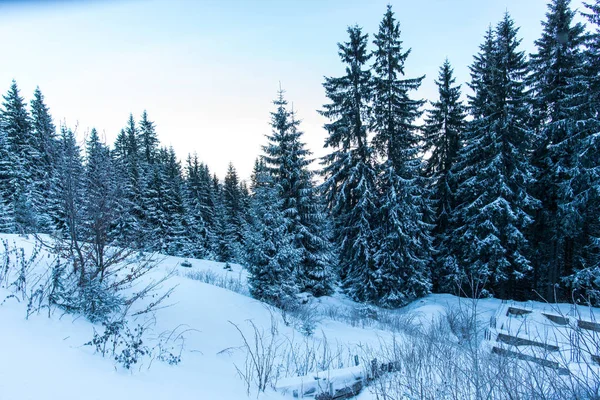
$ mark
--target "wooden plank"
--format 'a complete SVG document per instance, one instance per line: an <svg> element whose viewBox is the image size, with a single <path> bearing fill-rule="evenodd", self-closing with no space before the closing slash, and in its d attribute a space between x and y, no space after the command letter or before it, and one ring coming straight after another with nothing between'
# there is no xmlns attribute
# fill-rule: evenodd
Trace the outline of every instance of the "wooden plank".
<svg viewBox="0 0 600 400"><path fill-rule="evenodd" d="M520 316L532 313L532 311L531 310L527 310L514 307L508 307L507 314L506 316L513 315Z"/></svg>
<svg viewBox="0 0 600 400"><path fill-rule="evenodd" d="M558 351L560 347L553 345L549 344L518 337L505 334L499 333L496 340L501 342L515 346L533 346L543 348L550 351Z"/></svg>
<svg viewBox="0 0 600 400"><path fill-rule="evenodd" d="M600 332L600 324L595 322L580 320L578 320L578 327L582 329L591 330L591 331Z"/></svg>
<svg viewBox="0 0 600 400"><path fill-rule="evenodd" d="M568 318L558 315L542 313L546 318L555 323L561 325L568 325L569 321Z"/></svg>
<svg viewBox="0 0 600 400"><path fill-rule="evenodd" d="M492 353L508 357L513 357L521 360L533 362L543 366L555 369L562 375L566 375L569 374L569 370L565 368L561 367L559 363L525 354L497 347L492 347Z"/></svg>

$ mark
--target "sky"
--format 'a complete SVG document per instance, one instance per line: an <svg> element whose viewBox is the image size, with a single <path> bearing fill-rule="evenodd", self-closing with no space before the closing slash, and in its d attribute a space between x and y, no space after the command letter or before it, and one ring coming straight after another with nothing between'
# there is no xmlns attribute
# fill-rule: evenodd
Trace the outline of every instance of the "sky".
<svg viewBox="0 0 600 400"><path fill-rule="evenodd" d="M322 84L325 76L341 76L345 69L338 56L337 42L347 41L347 26L357 24L372 38L389 3L401 25L403 46L412 50L404 66L407 78L425 75L422 87L412 96L429 100L436 100L438 69L447 56L454 68L457 80L466 92L469 75L468 69L489 25L495 25L507 10L520 28L521 48L528 53L535 51L534 42L539 36L546 9L546 0L159 0L86 1L77 0L0 1L0 92L5 94L14 78L28 102L36 86L42 90L56 123L76 128L81 143L92 127L96 128L111 145L132 112L137 121L144 109L155 123L161 144L173 147L183 161L193 151L220 177L224 177L229 161L233 163L242 178L249 178L255 160L270 131L269 123L272 104L280 85L302 121L305 141L316 157L324 155L323 143L328 133L322 128L326 120L316 112L327 102ZM582 9L582 0L572 0L572 7Z"/></svg>

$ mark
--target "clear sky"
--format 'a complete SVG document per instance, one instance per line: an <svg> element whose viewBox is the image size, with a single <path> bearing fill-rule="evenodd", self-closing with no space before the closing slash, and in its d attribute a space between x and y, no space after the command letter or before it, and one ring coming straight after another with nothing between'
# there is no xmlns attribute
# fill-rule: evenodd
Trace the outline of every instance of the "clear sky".
<svg viewBox="0 0 600 400"><path fill-rule="evenodd" d="M346 27L358 23L372 38L389 2L400 21L404 46L413 50L406 63L407 76L427 75L417 97L434 100L438 94L434 81L445 56L452 62L459 84L469 80L468 68L489 24L496 24L507 10L521 29L522 48L529 53L534 50L533 41L539 37L546 8L546 0L208 0L47 1L0 1L0 92L5 93L14 78L19 85L22 93L29 101L36 86L40 86L57 124L62 121L77 129L80 140L92 126L104 133L106 141L111 144L132 111L137 121L144 108L155 122L161 143L173 146L181 159L194 150L220 177L224 175L228 162L232 161L244 179L248 177L269 128L269 113L280 82L301 119L306 141L316 157L324 154L322 147L326 134L322 127L325 120L316 112L326 101L322 86L323 76L340 76L344 69L338 58L336 43L347 39ZM582 8L580 0L573 0L573 8Z"/></svg>

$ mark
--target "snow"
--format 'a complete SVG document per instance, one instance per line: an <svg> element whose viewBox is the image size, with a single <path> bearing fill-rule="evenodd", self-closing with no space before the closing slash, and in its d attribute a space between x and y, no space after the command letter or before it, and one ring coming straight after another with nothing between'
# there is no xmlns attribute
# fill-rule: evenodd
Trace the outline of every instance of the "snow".
<svg viewBox="0 0 600 400"><path fill-rule="evenodd" d="M161 334L176 329L184 334L185 340L181 364L172 367L155 359L152 363L148 360L130 370L118 366L110 359L94 353L92 346L84 346L93 336L94 329L101 331L102 327L91 323L83 318L55 311L49 319L46 311L25 318L26 305L8 297L9 291L0 288L0 395L1 400L54 399L101 399L122 400L134 398L147 399L241 399L247 396L246 384L239 376L236 366L243 370L245 358L242 339L233 324L237 325L248 338L252 338L251 320L261 332L269 333L273 322L277 325L277 339L283 347L281 357L289 356L290 343L297 349L322 349L326 346L343 354L335 361L342 364L321 372L309 371L301 377L283 373L277 383L278 392L270 389L258 396L263 399L290 399L295 389L305 392L312 387L339 388L365 375L364 365L354 366L353 356L369 346L378 346L393 335L384 326L353 324L349 321L330 319L324 311L329 309L339 313L350 312L360 306L340 294L312 300L315 312L323 311L323 316L318 320L314 335L308 338L291 326L285 326L280 313L248 296L188 278L189 274L209 271L216 276L237 280L246 286L247 273L241 266L231 263L231 270L224 269L224 264L204 260L186 259L192 264L191 268L180 267L183 258L161 256L159 266L146 279L157 279L175 270L164 289L176 287L167 301L169 307L158 309L148 341L154 341ZM416 324L429 324L444 314L448 308L469 307L470 301L450 295L429 295L400 310L388 311L394 315L411 317L406 320ZM497 299L483 299L477 304L479 318L486 323L495 315L502 324L499 314L508 306ZM543 312L554 314L558 311L571 315L571 305L552 305L535 302L510 302L513 306L536 311L536 319ZM0 239L7 239L30 252L35 241L12 235L0 235ZM595 320L597 310L583 308L579 311L585 320ZM358 398L364 400L374 399L367 389ZM49 258L44 257L37 268L44 269ZM254 388L250 397L257 397Z"/></svg>
<svg viewBox="0 0 600 400"><path fill-rule="evenodd" d="M301 334L283 324L279 315L275 314L264 304L246 296L185 277L190 269L177 266L185 259L176 257L161 257L161 264L153 274L155 278L177 268L179 273L168 280L168 285L177 287L167 302L171 305L157 311L154 335L181 327L188 330L181 364L170 366L155 360L149 369L148 361L130 371L116 366L111 360L94 353L93 348L82 345L92 339L94 328L101 330L101 326L92 324L82 318L55 312L50 319L46 313L35 314L25 321L25 305L10 297L0 308L0 396L1 400L24 399L81 399L84 392L86 399L130 399L133 392L135 398L154 399L176 398L181 399L237 399L246 397L246 385L238 376L235 365L243 366L245 356L241 350L242 340L232 324L237 324L245 333L250 334L250 327L247 321L251 320L259 327L270 328L272 314L276 319L282 336L301 338ZM361 343L377 341L378 331L351 327L335 321L324 321L313 339L320 342L325 334L329 343ZM192 270L207 270L245 280L246 275L239 265L231 264L232 272L224 270L222 264L208 261L188 259L192 264ZM0 235L2 239L13 241L28 252L33 248L33 239L25 239L12 235ZM285 398L280 394L270 391L260 396L266 399ZM0 289L0 303L9 293L6 289Z"/></svg>

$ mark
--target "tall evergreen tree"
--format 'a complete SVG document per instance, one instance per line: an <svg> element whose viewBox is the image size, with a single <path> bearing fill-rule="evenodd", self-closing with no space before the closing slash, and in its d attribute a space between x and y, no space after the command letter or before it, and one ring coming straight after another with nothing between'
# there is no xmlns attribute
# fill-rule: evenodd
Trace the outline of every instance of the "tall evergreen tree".
<svg viewBox="0 0 600 400"><path fill-rule="evenodd" d="M384 161L379 166L379 193L377 222L375 263L380 276L379 291L379 302L384 305L396 307L428 293L431 286L428 269L431 241L424 215L428 208L424 186L421 176L420 139L415 121L423 113L419 110L424 101L410 99L409 92L418 89L423 78L404 78L404 64L411 50L403 51L399 25L389 5L375 37L373 91L374 96L372 129L375 135L373 140Z"/></svg>
<svg viewBox="0 0 600 400"><path fill-rule="evenodd" d="M81 240L82 231L84 192L84 168L80 148L78 145L73 131L63 125L60 129L61 133L58 149L56 169L50 195L50 211L57 234L77 240Z"/></svg>
<svg viewBox="0 0 600 400"><path fill-rule="evenodd" d="M138 125L139 127L140 155L142 159L146 164L150 164L154 163L156 156L159 144L154 122L148 119L147 111L144 110L140 121Z"/></svg>
<svg viewBox="0 0 600 400"><path fill-rule="evenodd" d="M2 126L0 123L0 232L15 232L14 205L12 201L13 185L13 174L12 169L13 167L10 149L7 136L4 131Z"/></svg>
<svg viewBox="0 0 600 400"><path fill-rule="evenodd" d="M455 211L455 228L452 235L460 245L457 260L461 275L480 283L487 282L487 287L500 297L523 297L532 270L528 243L524 233L532 221L531 214L538 202L527 192L534 176L528 160L532 133L528 128L529 115L524 80L527 68L524 53L518 50L520 41L517 37L518 30L509 15L505 15L493 34L489 31L480 53L471 68L473 96L471 100L471 109L474 119L465 133L465 146L460 149L456 172L459 181L458 196L460 204Z"/></svg>
<svg viewBox="0 0 600 400"><path fill-rule="evenodd" d="M371 75L367 65L370 56L367 51L368 36L357 26L348 27L349 41L338 44L340 57L346 68L346 74L341 77L327 77L323 85L329 102L320 113L331 121L324 126L329 134L324 146L332 151L322 159L324 180L322 187L325 195L325 201L331 212L334 224L334 238L339 249L339 262L343 283L348 293L353 299L361 301L377 301L381 279L375 263L374 254L375 237L373 227L377 204L376 174L373 151L368 142L367 127L371 111L369 104L372 96L371 89Z"/></svg>
<svg viewBox="0 0 600 400"><path fill-rule="evenodd" d="M144 231L144 224L146 223L145 198L145 189L144 174L142 170L139 131L132 114L130 114L126 127L121 131L116 140L113 153L116 163L116 173L122 186L124 200L123 205L123 211L117 225L122 239L133 246L142 247L146 235Z"/></svg>
<svg viewBox="0 0 600 400"><path fill-rule="evenodd" d="M171 146L166 153L167 156L164 165L166 196L167 235L165 239L166 243L166 247L164 251L171 255L178 255L187 256L192 255L188 252L192 247L188 240L193 236L190 231L191 227L187 211L185 207L184 190L184 184L181 165L176 156L174 149Z"/></svg>
<svg viewBox="0 0 600 400"><path fill-rule="evenodd" d="M538 168L535 193L542 201L542 206L536 215L536 224L532 230L532 242L536 244L536 276L541 292L549 299L554 300L556 287L560 284L563 276L571 275L579 265L578 261L584 225L587 223L577 211L572 186L579 171L577 158L576 145L581 138L581 127L578 122L583 118L585 98L582 94L581 85L584 78L584 61L582 51L584 26L573 21L575 14L570 8L570 0L552 0L548 5L546 20L542 22L543 30L541 38L536 41L537 52L531 55L531 70L530 79L533 96L534 123L539 137L532 163Z"/></svg>
<svg viewBox="0 0 600 400"><path fill-rule="evenodd" d="M301 139L303 134L299 129L300 121L295 118L293 111L288 109L288 104L284 97L284 92L280 89L278 97L274 102L277 111L271 113L272 134L267 136L268 144L263 147L266 169L272 176L279 190L277 194L282 201L282 211L287 220L290 233L294 238L294 245L301 253L300 261L295 269L295 275L301 290L311 292L315 297L331 293L332 288L331 259L331 251L325 224L325 216L320 204L313 181L313 172L309 170L311 152L306 149Z"/></svg>
<svg viewBox="0 0 600 400"><path fill-rule="evenodd" d="M26 233L35 231L37 227L38 210L34 208L42 203L43 194L35 183L35 178L42 174L39 163L41 156L37 150L35 138L33 134L31 117L28 112L25 101L21 96L16 83L13 79L10 89L4 97L3 108L0 115L2 129L5 133L8 145L11 168L10 172L12 209L14 210L14 223L16 231Z"/></svg>
<svg viewBox="0 0 600 400"><path fill-rule="evenodd" d="M242 198L239 179L235 167L230 162L222 187L222 199L224 218L220 240L220 248L219 259L224 262L233 261L241 261L242 254L241 249L243 243L244 231L244 220Z"/></svg>
<svg viewBox="0 0 600 400"><path fill-rule="evenodd" d="M52 231L51 218L48 212L49 207L48 200L51 188L50 187L55 169L57 154L57 148L56 129L48 108L45 103L43 95L38 86L34 93L34 97L30 104L31 110L32 133L34 137L35 148L40 157L32 178L34 182L35 191L42 194L33 200L39 201L34 206L37 216L37 230L40 232L47 232Z"/></svg>
<svg viewBox="0 0 600 400"><path fill-rule="evenodd" d="M83 178L84 195L82 201L82 240L90 244L92 249L90 261L94 264L93 271L97 271L101 276L90 276L89 279L98 279L103 280L105 271L104 264L110 256L105 253L108 245L115 244L116 239L115 222L118 217L120 208L119 203L122 194L114 179L114 167L109 148L101 142L96 129L92 129L86 145L86 160ZM127 246L127 243L119 242L119 246Z"/></svg>
<svg viewBox="0 0 600 400"><path fill-rule="evenodd" d="M456 191L455 182L452 178L451 171L462 143L462 137L466 124L466 108L460 99L461 95L460 85L455 85L455 80L450 62L446 59L441 67L436 85L438 86L439 100L432 102L426 118L424 131L425 153L429 153L425 169L425 175L430 178L431 190L430 194L435 211L432 218L434 226L432 233L436 255L432 264L433 291L448 290L446 276L452 271L447 271L445 266L450 255L448 245L451 233L449 221L456 203L454 196Z"/></svg>
<svg viewBox="0 0 600 400"><path fill-rule="evenodd" d="M576 240L575 251L577 256L573 274L564 279L569 289L575 291L574 296L577 300L588 301L595 305L600 304L600 150L600 94L600 1L597 0L589 4L585 4L586 8L584 15L590 23L591 31L586 35L585 48L583 53L585 78L581 79L576 78L571 81L575 90L579 89L576 97L583 97L575 102L580 104L578 111L577 135L574 145L576 168L572 183L568 186L572 197L572 212L576 213L581 224Z"/></svg>
<svg viewBox="0 0 600 400"><path fill-rule="evenodd" d="M283 210L283 200L280 195L282 189L277 187L272 175L265 169L260 169L255 176L255 183L249 219L250 228L246 234L246 249L250 275L248 280L252 296L277 306L284 308L294 303L298 289L294 276L294 271L300 259L300 252L294 244L294 237L289 229L290 219L285 217Z"/></svg>
<svg viewBox="0 0 600 400"><path fill-rule="evenodd" d="M201 173L202 167L196 154L193 157L189 155L186 163L185 184L185 198L187 217L190 225L188 232L189 237L187 238L190 248L183 252L197 258L206 258L208 255L209 237L207 227L203 217L204 213L202 209L206 206L203 202L204 190Z"/></svg>

